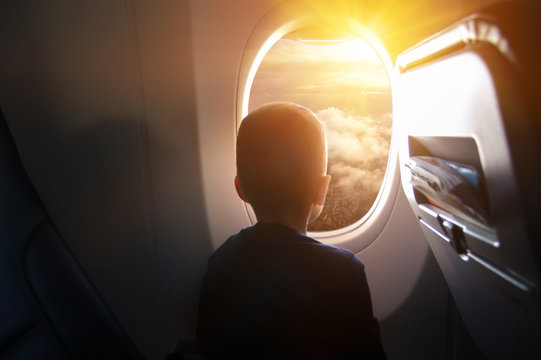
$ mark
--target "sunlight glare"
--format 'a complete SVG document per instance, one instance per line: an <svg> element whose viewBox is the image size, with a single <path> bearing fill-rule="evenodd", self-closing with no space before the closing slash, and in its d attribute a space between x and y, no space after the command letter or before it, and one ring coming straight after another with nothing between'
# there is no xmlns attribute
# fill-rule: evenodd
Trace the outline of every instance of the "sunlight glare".
<svg viewBox="0 0 541 360"><path fill-rule="evenodd" d="M350 41L344 42L336 45L334 54L335 58L339 61L362 61L364 60L379 61L379 57L375 51L365 40L361 39L355 39Z"/></svg>
<svg viewBox="0 0 541 360"><path fill-rule="evenodd" d="M246 116L248 113L249 100L249 96L253 81L260 64L267 53L270 49L281 37L279 33L275 33L267 39L267 40L259 50L253 63L250 69L245 85L241 111L242 117Z"/></svg>

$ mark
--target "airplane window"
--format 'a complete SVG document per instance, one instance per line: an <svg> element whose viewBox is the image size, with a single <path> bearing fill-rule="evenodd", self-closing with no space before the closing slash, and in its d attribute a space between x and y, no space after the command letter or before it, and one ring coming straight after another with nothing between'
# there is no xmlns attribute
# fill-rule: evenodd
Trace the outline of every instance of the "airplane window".
<svg viewBox="0 0 541 360"><path fill-rule="evenodd" d="M375 50L363 39L344 41L299 41L284 38L275 43L263 59L254 78L249 98L249 111L269 101L292 101L308 107L318 115L326 130L329 152L329 173L332 179L324 209L318 220L309 226L309 231L324 231L340 229L356 222L368 213L378 195L386 170L391 136L392 112L390 83L386 69Z"/></svg>

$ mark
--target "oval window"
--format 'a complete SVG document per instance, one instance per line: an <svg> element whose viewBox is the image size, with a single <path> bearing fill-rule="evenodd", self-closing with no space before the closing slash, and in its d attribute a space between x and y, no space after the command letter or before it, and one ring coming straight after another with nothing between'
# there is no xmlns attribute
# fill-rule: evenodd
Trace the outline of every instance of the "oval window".
<svg viewBox="0 0 541 360"><path fill-rule="evenodd" d="M383 181L386 170L390 144L392 121L392 107L390 83L386 68L374 49L363 39L343 41L301 41L284 38L276 42L263 59L256 73L249 96L249 112L265 103L273 101L289 101L301 104L313 110L322 122L326 131L329 151L329 161L328 172L332 177L326 202L321 216L309 226L308 231L325 231L341 229L356 222L365 216L374 204Z"/></svg>

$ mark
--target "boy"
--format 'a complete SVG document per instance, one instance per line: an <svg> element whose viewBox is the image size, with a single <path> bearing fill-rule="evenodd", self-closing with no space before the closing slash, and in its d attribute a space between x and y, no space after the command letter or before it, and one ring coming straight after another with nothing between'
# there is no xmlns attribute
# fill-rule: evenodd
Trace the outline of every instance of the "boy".
<svg viewBox="0 0 541 360"><path fill-rule="evenodd" d="M326 140L322 126L316 116L308 109L292 103L271 103L262 106L251 113L241 122L237 142L237 174L235 184L240 197L252 206L257 218L257 224L242 230L228 239L210 258L201 292L198 328L198 341L204 352L219 358L384 358L377 321L373 316L370 296L363 265L351 252L323 244L305 235L309 223L318 217L322 209L330 179L326 174L327 162Z"/></svg>

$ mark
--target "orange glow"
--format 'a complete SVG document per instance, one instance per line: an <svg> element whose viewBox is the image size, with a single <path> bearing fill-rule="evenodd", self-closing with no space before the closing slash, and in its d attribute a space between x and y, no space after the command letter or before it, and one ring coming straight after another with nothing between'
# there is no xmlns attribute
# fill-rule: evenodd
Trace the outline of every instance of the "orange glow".
<svg viewBox="0 0 541 360"><path fill-rule="evenodd" d="M381 101L390 102L390 84L386 66L382 66L382 61L374 49L363 38L339 42L307 40L299 41L283 39L274 44L266 54L256 74L250 94L248 111L266 102L281 100L301 103L316 112L333 106L353 110L357 113L367 114L376 112L375 107L381 107ZM369 96L382 98L376 101L366 101Z"/></svg>
<svg viewBox="0 0 541 360"><path fill-rule="evenodd" d="M366 60L379 61L379 57L372 47L365 41L361 39L329 41L330 40L314 40L302 39L300 43L304 43L318 45L318 44L330 46L333 48L328 50L328 48L320 53L321 59L329 59L337 62L341 62L345 63Z"/></svg>

